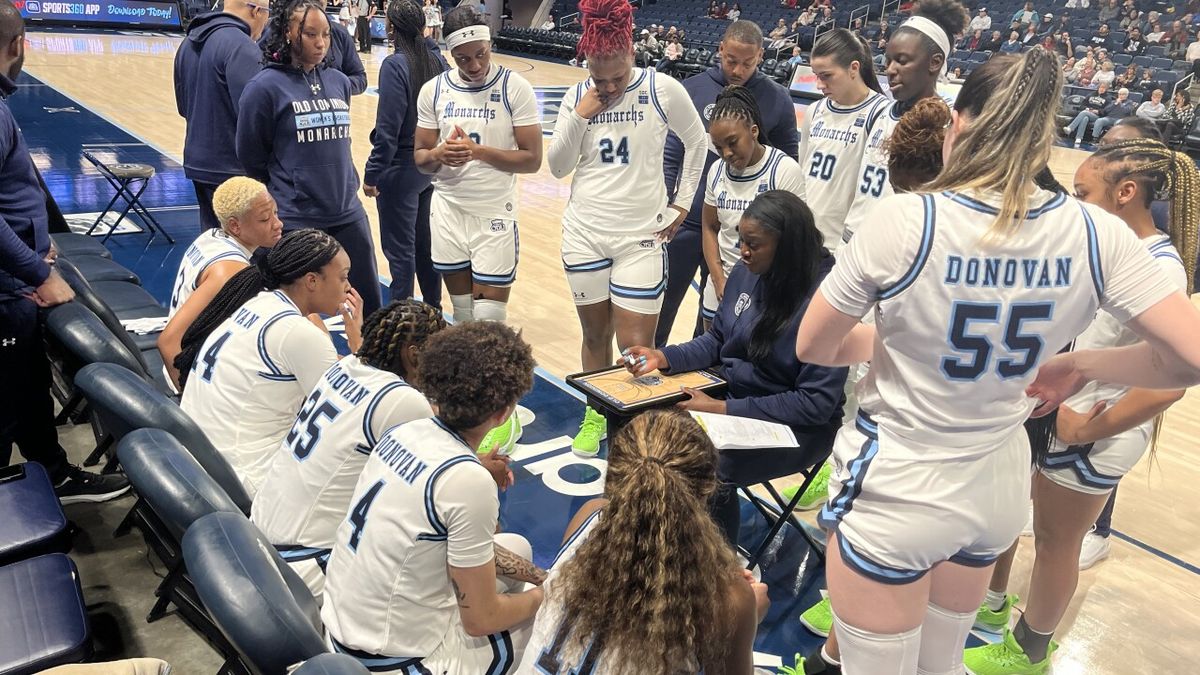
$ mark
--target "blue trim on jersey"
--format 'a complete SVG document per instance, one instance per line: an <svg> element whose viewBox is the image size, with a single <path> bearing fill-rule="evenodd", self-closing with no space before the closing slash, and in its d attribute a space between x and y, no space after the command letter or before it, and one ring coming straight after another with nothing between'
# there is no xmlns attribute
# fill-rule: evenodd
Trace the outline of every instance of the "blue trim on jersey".
<svg viewBox="0 0 1200 675"><path fill-rule="evenodd" d="M1085 445L1069 446L1066 451L1058 453L1049 453L1039 462L1044 469L1072 469L1081 483L1086 486L1101 489L1111 489L1116 487L1122 476L1111 476L1100 473L1092 464L1089 456L1094 447L1094 442Z"/></svg>
<svg viewBox="0 0 1200 675"><path fill-rule="evenodd" d="M493 653L493 659L485 671L485 675L505 675L514 664L514 651L511 636L507 630L502 632L489 635L488 639Z"/></svg>
<svg viewBox="0 0 1200 675"><path fill-rule="evenodd" d="M709 190L715 192L718 182L722 174L726 169L724 160L718 159L712 168L710 181Z"/></svg>
<svg viewBox="0 0 1200 675"><path fill-rule="evenodd" d="M552 568L559 562L563 555L582 535L585 530L587 530L591 523L597 519L602 512L602 508L592 513L571 535L562 545L553 560L550 567Z"/></svg>
<svg viewBox="0 0 1200 675"><path fill-rule="evenodd" d="M373 416L378 406L382 400L389 392L411 386L402 380L388 384L378 391L367 406L363 417L362 430L368 446L368 455L377 442L376 437L371 430L371 424Z"/></svg>
<svg viewBox="0 0 1200 675"><path fill-rule="evenodd" d="M736 182L748 182L756 180L768 172L772 168L771 164L777 154L783 154L774 148L768 147L768 153L762 167L754 174L746 176L738 176L733 174L728 164L725 164L726 177L730 180Z"/></svg>
<svg viewBox="0 0 1200 675"><path fill-rule="evenodd" d="M973 210L995 216L999 213L998 209L981 201L966 196L959 193L944 191L942 195L955 203ZM1032 220L1066 203L1066 195L1062 193L1057 193L1043 204L1028 211L1025 220Z"/></svg>
<svg viewBox="0 0 1200 675"><path fill-rule="evenodd" d="M1174 247L1170 239L1164 235L1160 240L1149 245L1148 248L1151 252L1155 252L1161 250Z"/></svg>
<svg viewBox="0 0 1200 675"><path fill-rule="evenodd" d="M438 417L434 416L431 420L434 424L452 436L463 445L464 449L468 450L471 454L471 458L474 458L475 451L469 445L460 433L452 429L443 421Z"/></svg>
<svg viewBox="0 0 1200 675"><path fill-rule="evenodd" d="M777 171L784 158L784 153L780 151L776 155L772 161L770 175L768 181L769 189L777 189Z"/></svg>
<svg viewBox="0 0 1200 675"><path fill-rule="evenodd" d="M656 287L649 289L643 289L621 286L611 282L609 284L609 289L612 294L621 297L635 299L657 298L665 292L666 282L665 276L663 280Z"/></svg>
<svg viewBox="0 0 1200 675"><path fill-rule="evenodd" d="M935 232L936 210L932 195L921 195L922 202L924 207L924 224L921 241L915 259L906 274L894 286L879 291L878 300L885 300L894 297L909 287L916 281L927 262L931 251Z"/></svg>
<svg viewBox="0 0 1200 675"><path fill-rule="evenodd" d="M407 673L408 669L415 666L419 668L416 672L421 673L428 673L429 671L421 666L424 657L392 657L375 654L351 648L344 645L330 635L330 641L335 651L350 656L360 662L370 672L384 672L403 669Z"/></svg>
<svg viewBox="0 0 1200 675"><path fill-rule="evenodd" d="M635 89L646 79L649 69L643 68L641 73L639 77L629 85L628 85L624 93L629 93Z"/></svg>
<svg viewBox="0 0 1200 675"><path fill-rule="evenodd" d="M877 434L877 429L871 419L860 412L856 425L866 436L858 456L851 460L847 466L850 476L843 484L838 494L823 506L818 516L818 521L828 530L834 530L842 518L852 510L854 500L861 494L864 478L879 448L877 435L865 431L870 430Z"/></svg>
<svg viewBox="0 0 1200 675"><path fill-rule="evenodd" d="M861 574L878 582L890 585L901 585L911 583L919 579L926 574L929 570L912 570L892 567L873 561L853 547L845 537L838 536L838 544L842 559L846 564Z"/></svg>
<svg viewBox="0 0 1200 675"><path fill-rule="evenodd" d="M669 123L667 116L658 99L656 89L656 77L657 71L650 71L649 82L649 91L651 101L664 123Z"/></svg>
<svg viewBox="0 0 1200 675"><path fill-rule="evenodd" d="M609 268L613 266L613 259L603 259L601 260L575 264L567 264L564 260L563 264L565 272L583 272L594 271Z"/></svg>
<svg viewBox="0 0 1200 675"><path fill-rule="evenodd" d="M476 87L464 87L457 85L451 80L450 75L452 71L447 71L443 76L447 85L457 91L471 93L478 92L493 87L508 69L498 65L498 70L496 75L490 81Z"/></svg>
<svg viewBox="0 0 1200 675"><path fill-rule="evenodd" d="M329 558L331 554L331 549L327 548L322 548L308 547L297 545L274 545L274 547L282 559L289 564L310 560L315 560L319 568L324 572Z"/></svg>
<svg viewBox="0 0 1200 675"><path fill-rule="evenodd" d="M422 535L417 536L418 540L444 540L448 534L445 525L440 521L434 508L433 493L437 481L444 472L456 465L466 462L478 462L473 453L469 456L458 456L450 459L438 466L431 474L424 491L424 500L427 518L434 530L436 539Z"/></svg>
<svg viewBox="0 0 1200 675"><path fill-rule="evenodd" d="M442 77L438 77L435 82L435 87L433 97L433 107L435 111L438 109L438 103L440 99L441 89Z"/></svg>
<svg viewBox="0 0 1200 675"><path fill-rule="evenodd" d="M826 108L831 112L839 114L848 114L857 112L865 108L878 101L883 96L872 90L870 95L862 103L850 108L844 108L838 107L831 99L827 98L821 99L826 102Z"/></svg>
<svg viewBox="0 0 1200 675"><path fill-rule="evenodd" d="M1182 267L1183 262L1180 256L1173 252L1159 252L1161 253L1156 253L1152 256L1157 259L1161 258L1164 259L1172 259L1178 262Z"/></svg>
<svg viewBox="0 0 1200 675"><path fill-rule="evenodd" d="M1080 202L1080 208L1084 218L1088 243L1089 267L1098 298L1102 298L1104 291L1104 279L1097 234L1094 221L1085 207Z"/></svg>
<svg viewBox="0 0 1200 675"><path fill-rule="evenodd" d="M441 274L446 274L468 270L471 266L471 262L468 260L463 262L449 263L444 263L432 262L432 265L435 270Z"/></svg>
<svg viewBox="0 0 1200 675"><path fill-rule="evenodd" d="M511 120L512 112L511 105L508 94L508 84L512 71L508 71L505 75L502 85L502 90L501 95L502 101Z"/></svg>
<svg viewBox="0 0 1200 675"><path fill-rule="evenodd" d="M218 262L229 259L234 258L244 261L248 263L248 257L239 250L223 252L217 255L212 258L202 267L198 271L193 281L192 290L195 291L198 287L201 278L209 267Z"/></svg>
<svg viewBox="0 0 1200 675"><path fill-rule="evenodd" d="M864 132L868 138L873 131L876 124L883 115L889 113L895 104L885 105L885 106L876 108L868 114L867 121ZM892 118L898 121L898 118Z"/></svg>
<svg viewBox="0 0 1200 675"><path fill-rule="evenodd" d="M472 278L473 282L483 285L500 286L511 285L515 280L516 268L515 266L509 273L501 275L491 275L479 273L472 271Z"/></svg>
<svg viewBox="0 0 1200 675"><path fill-rule="evenodd" d="M284 373L271 359L266 348L265 337L267 329L282 319L292 316L302 316L299 310L282 312L267 320L259 330L257 341L257 347L260 358L268 372L259 371L258 375L266 379L274 381L296 381L295 374ZM278 290L273 293L292 307L297 307L285 294Z"/></svg>
<svg viewBox="0 0 1200 675"><path fill-rule="evenodd" d="M990 554L984 555L971 553L961 549L958 553L950 556L949 561L958 564L970 567L986 567L994 563L998 558L1000 554Z"/></svg>

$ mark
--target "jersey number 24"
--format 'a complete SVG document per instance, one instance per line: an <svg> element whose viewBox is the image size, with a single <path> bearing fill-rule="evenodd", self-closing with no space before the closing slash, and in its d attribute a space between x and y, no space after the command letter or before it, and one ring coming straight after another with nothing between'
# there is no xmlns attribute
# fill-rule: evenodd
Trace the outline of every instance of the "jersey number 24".
<svg viewBox="0 0 1200 675"><path fill-rule="evenodd" d="M614 140L609 138L603 138L599 140L600 153L599 158L602 163L617 163L629 165L629 154L628 141L626 137L622 137L619 141L614 142Z"/></svg>

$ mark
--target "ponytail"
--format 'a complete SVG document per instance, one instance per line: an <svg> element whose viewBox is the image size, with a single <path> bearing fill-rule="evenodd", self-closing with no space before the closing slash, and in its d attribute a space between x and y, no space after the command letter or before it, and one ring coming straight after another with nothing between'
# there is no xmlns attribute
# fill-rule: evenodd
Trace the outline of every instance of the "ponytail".
<svg viewBox="0 0 1200 675"><path fill-rule="evenodd" d="M861 36L845 28L836 28L823 34L814 45L811 56L814 58L831 57L839 67L849 69L854 61L859 63L861 78L868 88L882 95L882 89L875 72L873 54L869 43Z"/></svg>

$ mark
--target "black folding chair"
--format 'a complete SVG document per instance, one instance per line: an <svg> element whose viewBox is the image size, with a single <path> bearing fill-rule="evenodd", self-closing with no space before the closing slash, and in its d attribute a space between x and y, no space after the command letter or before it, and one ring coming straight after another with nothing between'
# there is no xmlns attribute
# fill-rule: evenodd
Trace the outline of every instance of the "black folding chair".
<svg viewBox="0 0 1200 675"><path fill-rule="evenodd" d="M116 191L113 197L85 234L91 235L113 208L119 199L123 199L126 204L101 241L105 243L131 211L139 217L150 232L151 242L160 231L171 244L175 243L173 239L149 212L140 199L155 174L155 169L151 165L136 163L124 163L107 165L86 149L82 154Z"/></svg>
<svg viewBox="0 0 1200 675"><path fill-rule="evenodd" d="M795 516L794 512L798 503L817 475L832 452L832 441L835 435L831 435L829 444L819 456L819 460L810 467L799 472L805 478L790 500L784 498L770 482L753 485L739 485L738 489L769 525L768 531L758 543L751 549L739 546L739 552L748 559L747 569L752 569L760 563L764 555L786 525L790 524L807 543L814 554L823 561L823 547L813 540L808 531ZM763 490L771 497L770 502L753 491L754 486Z"/></svg>

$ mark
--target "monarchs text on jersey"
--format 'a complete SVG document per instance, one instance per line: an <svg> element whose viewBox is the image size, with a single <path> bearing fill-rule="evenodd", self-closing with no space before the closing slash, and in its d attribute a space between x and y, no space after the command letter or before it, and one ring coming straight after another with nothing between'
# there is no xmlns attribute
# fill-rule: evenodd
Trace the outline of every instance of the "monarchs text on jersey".
<svg viewBox="0 0 1200 675"><path fill-rule="evenodd" d="M704 203L716 209L719 225L718 241L722 262L728 271L740 259L738 226L744 212L759 194L776 189L784 190L800 195L803 189L802 170L795 160L775 148L767 147L761 159L741 172L736 172L722 159L713 164L708 176Z"/></svg>

